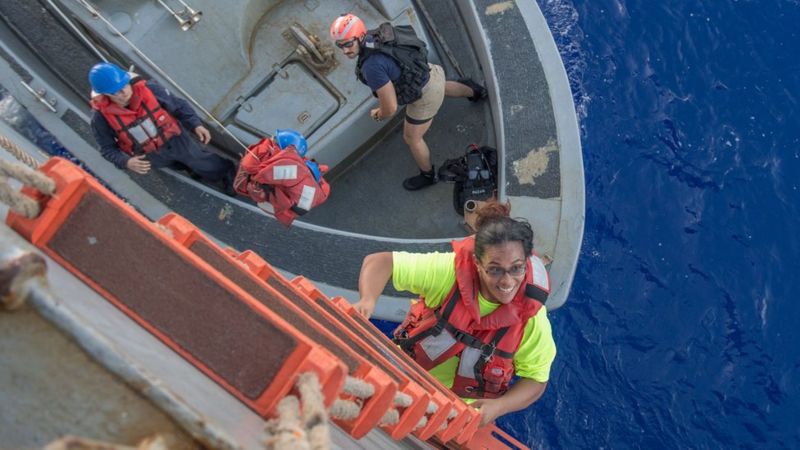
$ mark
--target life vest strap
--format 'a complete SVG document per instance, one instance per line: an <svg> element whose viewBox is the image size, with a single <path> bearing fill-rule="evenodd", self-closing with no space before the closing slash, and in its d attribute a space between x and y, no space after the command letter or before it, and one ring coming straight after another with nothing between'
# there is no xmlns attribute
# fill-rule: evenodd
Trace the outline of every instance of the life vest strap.
<svg viewBox="0 0 800 450"><path fill-rule="evenodd" d="M484 368L493 354L497 354L505 358L511 359L514 355L513 353L509 353L496 350L496 346L509 330L510 327L505 327L497 331L491 342L486 346L492 350L488 353L484 348L482 351L481 358L479 358L474 367L474 371L475 379L478 385L478 387L470 391L477 395L481 395L486 392L485 387L486 382L483 376ZM509 356L500 355L504 353Z"/></svg>
<svg viewBox="0 0 800 450"><path fill-rule="evenodd" d="M145 154L143 148L136 138L129 133L129 127L125 125L122 119L119 115L114 115L115 118L119 126L121 131L127 134L133 148L131 150L135 156Z"/></svg>
<svg viewBox="0 0 800 450"><path fill-rule="evenodd" d="M440 315L440 308L435 310L434 313L438 320L435 325L415 336L409 337L396 337L392 340L406 352L414 358L414 347L417 342L431 335L439 335L445 329L448 319L455 307L457 302L460 298L460 293L458 289L455 289L454 293L445 307L445 311ZM402 336L407 336L407 332L403 329Z"/></svg>
<svg viewBox="0 0 800 450"><path fill-rule="evenodd" d="M445 327L456 340L467 346L480 350L487 358L495 354L505 358L512 358L515 353L508 352L497 349L496 346L509 329L509 327L505 327L497 331L494 337L490 343L485 343L476 337L457 328L446 322Z"/></svg>
<svg viewBox="0 0 800 450"><path fill-rule="evenodd" d="M162 145L166 144L168 140L166 135L161 127L158 126L158 121L154 113L159 109L161 109L159 105L154 111L147 107L146 101L145 103L143 100L141 105L147 114L147 115L153 123L156 129L158 135L162 141Z"/></svg>

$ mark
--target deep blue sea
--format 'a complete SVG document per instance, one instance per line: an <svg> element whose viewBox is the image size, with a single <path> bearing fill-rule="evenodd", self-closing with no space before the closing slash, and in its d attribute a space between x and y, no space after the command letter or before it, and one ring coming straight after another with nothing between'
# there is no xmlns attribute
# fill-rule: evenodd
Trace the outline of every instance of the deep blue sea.
<svg viewBox="0 0 800 450"><path fill-rule="evenodd" d="M800 0L733 1L538 0L564 58L580 119L586 180L586 227L579 264L568 304L550 315L559 351L546 395L530 409L499 419L500 426L533 448L647 449L800 448L800 341L800 297L800 270L794 266L800 255Z"/></svg>
<svg viewBox="0 0 800 450"><path fill-rule="evenodd" d="M501 426L534 448L727 448L800 448L800 298L800 236L800 2L796 0L735 1L539 0L565 61L580 119L586 182L586 226L580 261L568 303L550 315L559 352L546 394L532 409L500 419Z"/></svg>

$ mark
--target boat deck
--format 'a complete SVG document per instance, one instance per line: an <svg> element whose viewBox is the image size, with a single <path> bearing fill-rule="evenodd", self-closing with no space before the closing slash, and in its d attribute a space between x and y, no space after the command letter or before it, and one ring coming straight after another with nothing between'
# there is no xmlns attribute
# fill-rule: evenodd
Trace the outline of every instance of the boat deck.
<svg viewBox="0 0 800 450"><path fill-rule="evenodd" d="M437 239L465 236L467 232L463 225L463 217L458 215L452 206L452 184L442 182L429 188L413 192L406 191L402 186L403 179L417 173L418 169L402 136L402 117L396 117L393 124L394 128L377 144L349 166L332 174L331 195L325 205L310 213L301 220L317 225L350 232L384 237L414 239ZM444 160L463 155L467 145L474 143L481 145L496 145L489 101L471 103L465 98L447 98L425 137L431 151L432 162L437 169ZM460 15L454 3L428 0L416 2L424 5L444 45L440 44L428 29L428 33L442 58L436 62L443 66L447 79L454 80L461 78L459 70L467 77L483 84L484 76L463 21L449 19ZM446 55L442 48L448 48L458 69Z"/></svg>
<svg viewBox="0 0 800 450"><path fill-rule="evenodd" d="M468 143L494 144L500 151L500 196L512 201L512 215L527 218L534 226L536 251L554 259L551 274L554 288L547 306L555 309L565 301L580 246L583 220L583 176L577 125L563 66L543 18L535 5L461 1L453 3L421 0L443 40L466 75L486 82L489 100L475 105L464 99L447 99L426 138L432 150L433 164L461 154ZM402 136L399 120L388 136L356 160L340 166L331 176L333 194L329 201L298 221L288 230L246 201L234 200L168 169L143 176L125 173L105 163L91 145L93 141L81 109L73 110L67 98L57 98L57 88L47 93L57 99L58 115L36 113L37 119L97 175L154 221L171 209L184 216L218 240L236 248L251 248L283 271L303 275L332 289L328 293L354 300L360 264L365 255L379 250L448 251L450 239L467 234L452 207L452 186L442 183L419 192L404 191L401 180L417 171ZM41 71L31 58L9 59L12 64L0 64L2 79L26 78L35 88L43 83L32 75ZM433 40L450 79L459 77L442 48ZM403 316L404 307L391 305L387 315L379 305L378 315L396 320ZM30 95L15 81L6 86L17 99ZM528 29L528 33L508 34L509 29ZM32 110L43 108L35 102L25 104ZM27 50L7 47L19 55ZM26 61L25 68L13 63Z"/></svg>
<svg viewBox="0 0 800 450"><path fill-rule="evenodd" d="M252 249L281 271L307 276L328 295L342 295L354 301L360 263L366 254L384 250L448 251L450 238L465 235L460 219L451 208L451 185L441 184L419 192L406 192L401 186L402 179L416 171L398 126L389 130L385 140L331 175L334 194L327 203L286 229L249 202L234 200L168 169L142 177L128 174L108 165L93 147L86 120L85 103L72 103L59 87L65 84L56 77L47 78L47 68L31 50L31 42L14 44L16 37L0 22L0 82L33 113L38 120L82 160L105 183L154 221L172 209L189 220L216 240L237 249ZM485 81L491 97L485 103L473 104L463 99L448 99L427 137L436 164L463 153L464 146L472 142L494 144L501 154L500 195L512 202L514 216L527 218L535 226L537 251L554 259L550 269L554 288L548 306L552 309L565 302L579 253L583 223L583 172L577 124L567 81L555 44L535 2L494 2L487 0L444 2L421 0L465 74ZM181 396L203 404L196 407L223 415L210 421L211 428L191 431L254 449L255 439L242 445L238 436L264 424L228 395L214 391L219 396L207 399L187 393ZM76 308L87 308L83 317L97 317L104 337L120 336L113 324L126 323L113 308L103 312L76 301ZM169 388L183 389L187 372L201 384L186 388L204 390L209 382L199 372L169 369L155 377L155 387L168 379ZM20 86L20 80L48 90L47 97L57 100L54 115ZM376 311L381 317L396 319L404 314L402 302L380 302ZM129 351L148 352L154 338L138 327L124 326L141 345ZM392 443L377 431L370 447L417 446L417 442ZM201 423L193 416L171 412L174 418L189 429ZM353 443L340 433L334 436L335 447L344 448ZM117 372L135 370L138 366L114 360ZM459 77L446 57L441 58L450 79ZM251 421L243 423L227 412L238 410ZM187 366L184 360L165 358L165 365ZM165 400L163 390L147 393L153 398ZM83 299L92 294L74 288L73 293ZM88 328L80 323L70 331L79 334ZM127 378L149 385L138 373Z"/></svg>

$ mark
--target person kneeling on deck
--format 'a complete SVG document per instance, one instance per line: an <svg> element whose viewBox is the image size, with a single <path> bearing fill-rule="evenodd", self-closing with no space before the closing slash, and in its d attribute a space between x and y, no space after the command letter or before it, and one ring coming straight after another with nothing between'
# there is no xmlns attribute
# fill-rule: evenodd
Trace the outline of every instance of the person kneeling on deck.
<svg viewBox="0 0 800 450"><path fill-rule="evenodd" d="M472 80L446 81L442 66L428 63L426 44L418 38L411 26L393 26L388 23L381 24L377 29L367 30L362 20L353 14L344 14L333 21L330 30L331 37L347 58L357 58L356 77L370 88L379 101L379 107L371 110L370 115L377 122L393 116L400 105L406 105L403 136L420 171L418 175L405 179L403 185L406 190L418 190L437 183L437 178L424 137L443 102L444 96L465 97L474 102L486 98L486 90Z"/></svg>
<svg viewBox="0 0 800 450"><path fill-rule="evenodd" d="M234 182L234 187L237 193L250 197L262 209L274 215L279 222L288 227L296 218L305 214L326 201L330 193L330 186L322 176L329 168L306 157L307 141L299 132L288 129L278 129L272 138L265 138L248 148L241 160Z"/></svg>
<svg viewBox="0 0 800 450"><path fill-rule="evenodd" d="M90 104L94 111L91 123L94 136L103 157L121 169L128 169L139 174L147 174L151 168L182 165L209 182L221 182L224 191L233 196L232 184L235 167L232 162L213 153L203 150L184 130L192 130L202 144L210 143L211 136L187 101L175 96L152 80L145 80L111 63L98 63L89 71L89 80L93 90Z"/></svg>
<svg viewBox="0 0 800 450"><path fill-rule="evenodd" d="M372 314L378 297L390 279L398 291L409 291L422 297L411 308L405 320L394 332L395 342L419 364L458 395L480 409L483 425L504 414L523 409L538 400L544 393L556 351L544 303L549 292L549 276L542 261L533 252L533 232L527 221L508 218L509 206L492 201L478 209L477 234L452 243L454 252L417 254L402 252L369 254L364 260L359 277L360 300L353 306L367 318ZM514 375L520 377L512 384Z"/></svg>

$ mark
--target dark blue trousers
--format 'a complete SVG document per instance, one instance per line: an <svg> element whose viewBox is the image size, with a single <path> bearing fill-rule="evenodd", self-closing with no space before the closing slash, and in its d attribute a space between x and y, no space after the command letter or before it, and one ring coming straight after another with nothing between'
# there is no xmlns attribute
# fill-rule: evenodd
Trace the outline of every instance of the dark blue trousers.
<svg viewBox="0 0 800 450"><path fill-rule="evenodd" d="M212 182L220 181L227 176L232 176L234 169L233 162L214 153L202 149L199 142L193 139L184 129L181 134L171 139L157 151L148 154L147 158L154 168L173 166L177 162L186 166L205 180Z"/></svg>

